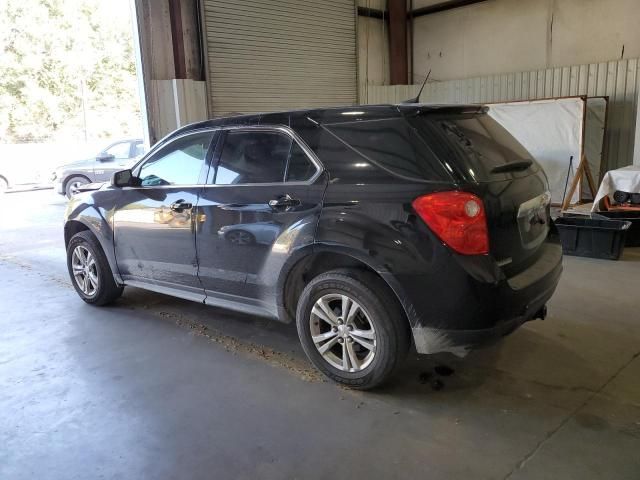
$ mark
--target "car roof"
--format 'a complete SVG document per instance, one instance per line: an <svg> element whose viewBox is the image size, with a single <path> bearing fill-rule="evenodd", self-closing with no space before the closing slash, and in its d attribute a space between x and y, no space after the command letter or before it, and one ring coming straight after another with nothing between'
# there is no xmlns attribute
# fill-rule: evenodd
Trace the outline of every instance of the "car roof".
<svg viewBox="0 0 640 480"><path fill-rule="evenodd" d="M422 114L434 113L451 114L474 113L483 113L487 111L487 106L475 104L430 104L410 103L403 104L360 105L324 108L315 108L251 114L241 114L215 118L190 124L182 127L166 137L165 141L176 136L198 129L240 125L283 124L285 119L290 122L303 118L308 118L319 123L328 124L340 122L370 119L393 118Z"/></svg>

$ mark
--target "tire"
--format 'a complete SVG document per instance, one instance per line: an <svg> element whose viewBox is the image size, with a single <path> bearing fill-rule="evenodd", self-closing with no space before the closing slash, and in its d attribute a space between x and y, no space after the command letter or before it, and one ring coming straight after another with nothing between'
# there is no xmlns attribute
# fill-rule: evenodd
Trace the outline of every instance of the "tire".
<svg viewBox="0 0 640 480"><path fill-rule="evenodd" d="M90 183L89 179L85 177L81 176L74 176L65 181L65 193L67 198L70 199L74 194L73 189L80 185L84 185Z"/></svg>
<svg viewBox="0 0 640 480"><path fill-rule="evenodd" d="M102 306L111 303L121 296L124 287L116 285L112 272L105 255L95 236L90 231L81 231L72 237L67 248L67 265L71 281L78 295L87 303L98 306ZM89 268L81 272L76 271L80 266ZM83 256L87 251L88 255L83 263ZM83 284L86 277L87 285ZM76 270L74 275L74 266Z"/></svg>
<svg viewBox="0 0 640 480"><path fill-rule="evenodd" d="M311 362L325 375L336 382L355 389L365 390L379 386L390 378L405 358L410 345L410 333L406 319L395 296L381 279L369 272L349 269L341 269L327 272L312 279L302 292L297 308L296 319L298 334L304 350ZM334 314L334 318L321 309L324 302ZM345 304L348 312L354 313L343 318L342 308ZM337 318L339 325L330 327ZM343 297L349 298L346 305ZM345 355L348 359L345 365Z"/></svg>

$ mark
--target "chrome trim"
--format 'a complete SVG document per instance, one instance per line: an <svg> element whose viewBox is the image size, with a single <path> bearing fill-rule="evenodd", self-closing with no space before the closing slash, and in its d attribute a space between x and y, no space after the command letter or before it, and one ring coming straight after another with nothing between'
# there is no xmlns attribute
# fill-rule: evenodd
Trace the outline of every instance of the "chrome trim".
<svg viewBox="0 0 640 480"><path fill-rule="evenodd" d="M221 129L221 127L204 127L184 132L174 137L171 137L172 133L167 135L157 142L139 161L129 169L134 172L150 159L159 150L165 146L169 145L175 141L190 135L199 134L205 132L215 132ZM142 187L131 187L134 188L144 188ZM147 189L151 187L143 187Z"/></svg>
<svg viewBox="0 0 640 480"><path fill-rule="evenodd" d="M189 135L197 134L209 131L214 132L228 130L246 130L279 131L287 135L300 146L314 166L316 167L316 172L308 181L255 183L229 184L188 184L172 185L150 186L122 187L123 190L136 190L159 189L182 188L197 188L259 186L292 186L311 185L318 179L324 170L324 166L310 147L289 127L277 125L232 125L228 126L222 126L201 128L189 131L172 138L161 146L170 145L174 141L185 137ZM154 148L148 152L147 156L131 168L132 172L144 163L142 162L147 160L161 148L160 141Z"/></svg>

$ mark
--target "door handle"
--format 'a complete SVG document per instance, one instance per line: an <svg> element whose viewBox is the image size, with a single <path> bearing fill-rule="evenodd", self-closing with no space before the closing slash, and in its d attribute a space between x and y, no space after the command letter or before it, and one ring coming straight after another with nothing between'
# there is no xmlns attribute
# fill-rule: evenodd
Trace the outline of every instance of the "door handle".
<svg viewBox="0 0 640 480"><path fill-rule="evenodd" d="M170 209L177 212L181 212L183 210L192 208L192 204L184 201L185 200L177 200L179 201L174 202L170 205Z"/></svg>
<svg viewBox="0 0 640 480"><path fill-rule="evenodd" d="M291 196L287 194L276 199L273 199L268 202L269 206L273 208L289 207L299 205L300 201L291 197Z"/></svg>

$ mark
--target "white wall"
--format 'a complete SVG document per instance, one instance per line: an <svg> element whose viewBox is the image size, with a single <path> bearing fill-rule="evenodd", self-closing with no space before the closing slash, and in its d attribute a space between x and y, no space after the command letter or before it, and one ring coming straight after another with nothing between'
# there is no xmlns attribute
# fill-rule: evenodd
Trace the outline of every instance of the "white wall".
<svg viewBox="0 0 640 480"><path fill-rule="evenodd" d="M490 0L481 3L416 18L414 26L414 71L419 74L432 69L432 79L437 80L456 79L561 66L592 63L621 58L624 45L624 58L640 58L640 0ZM430 0L414 0L414 8L434 3Z"/></svg>
<svg viewBox="0 0 640 480"><path fill-rule="evenodd" d="M367 17L359 17L357 26L358 40L358 80L360 84L384 85L389 83L390 76L389 61L388 31L385 24L381 20Z"/></svg>

